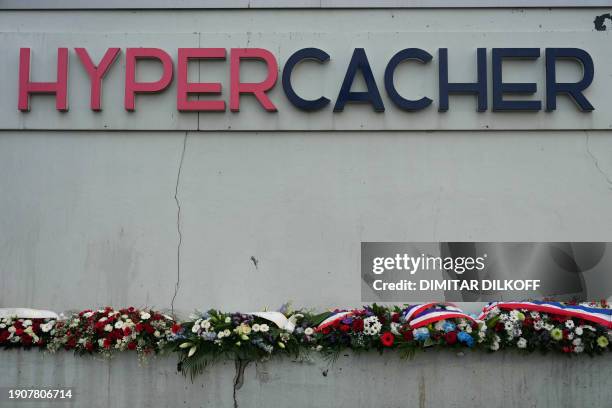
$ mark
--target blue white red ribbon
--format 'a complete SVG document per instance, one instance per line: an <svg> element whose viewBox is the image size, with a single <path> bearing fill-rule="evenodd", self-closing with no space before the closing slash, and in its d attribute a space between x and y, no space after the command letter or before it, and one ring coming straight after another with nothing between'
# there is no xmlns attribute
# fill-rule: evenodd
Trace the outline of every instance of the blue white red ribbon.
<svg viewBox="0 0 612 408"><path fill-rule="evenodd" d="M533 301L531 302L494 302L485 307L479 318L479 319L484 320L490 311L496 307L505 310L527 310L582 319L596 323L608 328L612 330L612 309L597 308L593 307L578 305L568 305L557 302L543 301Z"/></svg>

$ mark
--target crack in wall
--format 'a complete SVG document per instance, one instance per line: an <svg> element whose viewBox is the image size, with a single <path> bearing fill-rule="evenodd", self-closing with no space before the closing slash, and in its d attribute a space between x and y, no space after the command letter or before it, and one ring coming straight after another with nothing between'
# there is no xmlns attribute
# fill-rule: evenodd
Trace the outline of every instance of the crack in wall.
<svg viewBox="0 0 612 408"><path fill-rule="evenodd" d="M587 154L589 155L593 162L598 172L603 176L606 181L608 185L608 189L612 190L612 179L601 167L598 160L595 155L594 155L590 149L589 138L589 134L586 130L585 133L585 137L586 135L585 141Z"/></svg>
<svg viewBox="0 0 612 408"><path fill-rule="evenodd" d="M174 303L178 293L180 285L181 250L182 244L181 215L181 205L178 196L181 176L187 142L188 132L185 132L181 154L178 169L175 186L174 200L176 204L177 210L176 224L178 237L177 252L177 273L174 293L171 302L171 311L174 315Z"/></svg>
<svg viewBox="0 0 612 408"><path fill-rule="evenodd" d="M238 359L235 362L236 373L234 378L233 387L233 396L234 408L238 408L237 394L237 390L238 390L243 386L244 382L244 374L245 370L249 363L249 361Z"/></svg>

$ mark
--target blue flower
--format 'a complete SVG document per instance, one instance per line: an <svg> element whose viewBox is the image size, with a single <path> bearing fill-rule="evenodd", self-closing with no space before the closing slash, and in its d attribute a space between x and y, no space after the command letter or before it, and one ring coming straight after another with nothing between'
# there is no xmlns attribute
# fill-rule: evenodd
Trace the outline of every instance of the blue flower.
<svg viewBox="0 0 612 408"><path fill-rule="evenodd" d="M429 330L424 327L413 330L413 334L414 338L418 341L424 341L428 339L429 337Z"/></svg>
<svg viewBox="0 0 612 408"><path fill-rule="evenodd" d="M469 334L465 332L459 332L457 336L458 340L462 343L466 344L469 347L473 347L474 345L474 341L473 337Z"/></svg>
<svg viewBox="0 0 612 408"><path fill-rule="evenodd" d="M456 329L456 325L453 323L449 321L446 321L443 325L442 327L443 331L447 333L455 330Z"/></svg>

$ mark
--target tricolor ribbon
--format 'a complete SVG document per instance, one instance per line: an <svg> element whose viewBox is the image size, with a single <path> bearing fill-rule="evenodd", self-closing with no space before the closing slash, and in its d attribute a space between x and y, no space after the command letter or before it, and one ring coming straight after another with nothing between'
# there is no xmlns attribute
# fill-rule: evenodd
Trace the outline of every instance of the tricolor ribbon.
<svg viewBox="0 0 612 408"><path fill-rule="evenodd" d="M599 324L609 329L612 329L612 309L597 308L579 305L566 305L558 302L538 301L530 302L500 302L492 303L483 309L480 319L484 319L491 310L496 307L506 310L526 310L552 314L577 318L585 320Z"/></svg>

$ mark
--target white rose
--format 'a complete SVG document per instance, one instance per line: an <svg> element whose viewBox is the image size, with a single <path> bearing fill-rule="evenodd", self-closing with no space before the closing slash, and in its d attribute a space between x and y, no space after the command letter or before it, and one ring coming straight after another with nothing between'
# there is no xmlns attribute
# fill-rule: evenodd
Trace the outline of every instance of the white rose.
<svg viewBox="0 0 612 408"><path fill-rule="evenodd" d="M231 336L231 331L228 329L226 329L223 331L224 337L228 337Z"/></svg>
<svg viewBox="0 0 612 408"><path fill-rule="evenodd" d="M260 325L258 324L253 324L252 329L255 332L259 332L260 330Z"/></svg>
<svg viewBox="0 0 612 408"><path fill-rule="evenodd" d="M264 332L268 332L269 328L270 327L266 324L262 324L261 326L260 324L260 329L259 329L260 331L266 333Z"/></svg>
<svg viewBox="0 0 612 408"><path fill-rule="evenodd" d="M304 330L305 335L306 335L310 336L314 334L314 330L310 327L309 327Z"/></svg>
<svg viewBox="0 0 612 408"><path fill-rule="evenodd" d="M150 313L146 312L141 312L140 317L142 320L146 320L150 318L151 317Z"/></svg>
<svg viewBox="0 0 612 408"><path fill-rule="evenodd" d="M104 329L106 332L110 332L114 329L113 328L110 324L106 324L104 328Z"/></svg>
<svg viewBox="0 0 612 408"><path fill-rule="evenodd" d="M575 330L575 334L579 336L581 336L583 333L583 328L579 326Z"/></svg>
<svg viewBox="0 0 612 408"><path fill-rule="evenodd" d="M114 326L117 329L122 329L124 325L122 321L117 321Z"/></svg>

